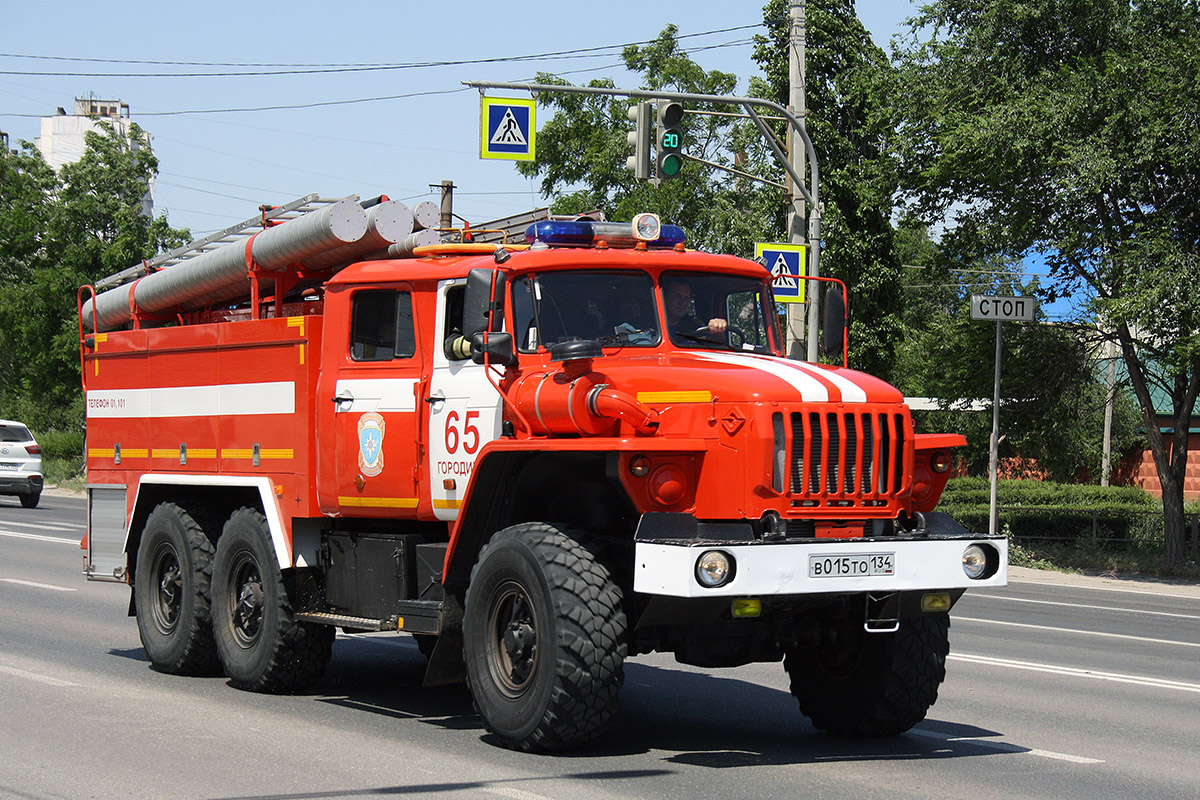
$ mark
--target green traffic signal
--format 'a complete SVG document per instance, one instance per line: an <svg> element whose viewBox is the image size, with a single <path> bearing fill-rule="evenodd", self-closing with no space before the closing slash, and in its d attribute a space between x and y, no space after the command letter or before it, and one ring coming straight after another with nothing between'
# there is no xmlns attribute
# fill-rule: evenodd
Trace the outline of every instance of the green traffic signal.
<svg viewBox="0 0 1200 800"><path fill-rule="evenodd" d="M660 178L672 178L677 176L681 171L683 163L683 159L679 154L673 153L668 153L660 156L658 163L658 172Z"/></svg>
<svg viewBox="0 0 1200 800"><path fill-rule="evenodd" d="M659 101L657 105L656 135L656 175L661 180L675 178L680 174L684 160L682 150L684 136L680 126L683 120L684 110L680 103L673 101Z"/></svg>

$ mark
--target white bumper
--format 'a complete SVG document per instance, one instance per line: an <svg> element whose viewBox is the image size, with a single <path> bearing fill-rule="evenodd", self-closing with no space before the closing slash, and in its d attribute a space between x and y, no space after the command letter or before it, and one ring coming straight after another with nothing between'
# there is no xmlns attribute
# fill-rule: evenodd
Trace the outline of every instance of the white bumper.
<svg viewBox="0 0 1200 800"><path fill-rule="evenodd" d="M1008 547L1007 538L982 536L975 538L918 539L876 539L853 541L718 544L692 541L636 543L634 590L642 593L690 598L720 596L774 596L996 587L1007 585ZM718 588L704 588L695 577L696 560L707 550L719 550L736 560L734 579ZM996 571L989 578L970 580L962 568L963 550L976 543L993 548L997 556ZM863 556L892 555L892 574L860 575L836 575L838 565L856 565Z"/></svg>

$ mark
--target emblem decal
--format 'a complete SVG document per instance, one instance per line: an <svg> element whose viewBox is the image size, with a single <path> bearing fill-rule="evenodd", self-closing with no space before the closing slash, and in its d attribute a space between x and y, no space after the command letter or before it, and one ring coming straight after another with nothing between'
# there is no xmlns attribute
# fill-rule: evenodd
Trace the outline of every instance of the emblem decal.
<svg viewBox="0 0 1200 800"><path fill-rule="evenodd" d="M385 429L385 420L380 414L373 412L362 414L357 425L359 445L359 455L358 462L361 473L365 476L370 477L378 476L383 471L383 445Z"/></svg>

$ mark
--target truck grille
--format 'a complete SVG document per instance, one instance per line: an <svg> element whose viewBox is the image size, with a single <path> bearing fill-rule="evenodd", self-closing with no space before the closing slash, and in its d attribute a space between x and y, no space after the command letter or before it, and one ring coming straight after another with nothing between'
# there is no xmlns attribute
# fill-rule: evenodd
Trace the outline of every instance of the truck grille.
<svg viewBox="0 0 1200 800"><path fill-rule="evenodd" d="M893 407L886 411L803 411L790 413L790 491L796 495L848 495L867 499L882 498L900 493L905 489L905 447L910 425L907 414L896 413Z"/></svg>

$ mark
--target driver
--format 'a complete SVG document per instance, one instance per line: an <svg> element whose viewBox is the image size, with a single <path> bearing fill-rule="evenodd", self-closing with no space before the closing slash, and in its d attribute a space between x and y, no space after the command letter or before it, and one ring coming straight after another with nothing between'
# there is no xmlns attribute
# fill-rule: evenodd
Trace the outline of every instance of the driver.
<svg viewBox="0 0 1200 800"><path fill-rule="evenodd" d="M680 278L669 278L663 282L664 301L668 325L671 330L677 333L692 335L705 330L713 334L722 334L726 331L728 323L724 318L715 317L704 323L691 312L693 293L687 281Z"/></svg>

